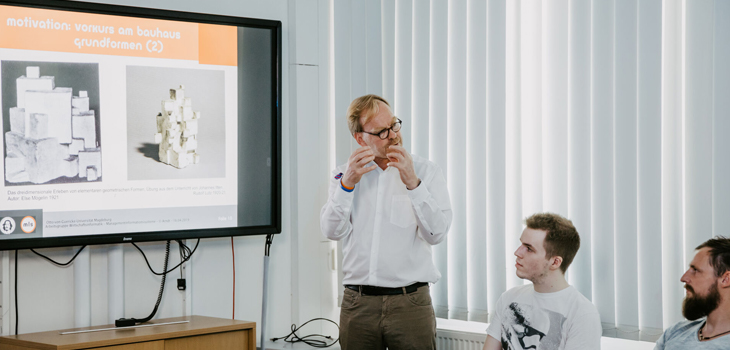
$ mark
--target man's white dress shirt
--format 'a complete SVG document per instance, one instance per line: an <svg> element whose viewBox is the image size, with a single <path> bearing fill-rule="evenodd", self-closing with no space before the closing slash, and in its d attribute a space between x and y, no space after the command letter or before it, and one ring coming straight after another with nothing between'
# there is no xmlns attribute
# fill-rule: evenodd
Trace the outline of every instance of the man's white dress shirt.
<svg viewBox="0 0 730 350"><path fill-rule="evenodd" d="M341 188L339 174L345 173L347 164L338 166L334 171L330 180L328 201L321 211L321 227L324 235L331 240L342 240L344 284L389 287L402 287L418 282L435 282L440 278L440 274L433 264L431 246L439 243L445 238L452 220L452 214L447 186L440 168L434 162L412 154L415 172L421 182L416 189L409 191L401 180L398 169L391 167L383 170L379 167L365 174L352 192L347 192ZM376 164L372 161L366 167Z"/></svg>

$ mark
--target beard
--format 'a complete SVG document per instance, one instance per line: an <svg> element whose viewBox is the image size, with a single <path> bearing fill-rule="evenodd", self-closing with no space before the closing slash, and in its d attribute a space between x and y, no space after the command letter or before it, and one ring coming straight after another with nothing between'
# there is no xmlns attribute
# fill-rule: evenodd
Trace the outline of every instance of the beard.
<svg viewBox="0 0 730 350"><path fill-rule="evenodd" d="M682 309L682 313L685 318L692 321L708 315L718 307L721 299L717 285L718 284L713 284L710 288L706 296L700 296L695 293L693 288L689 286L684 287L688 290L692 292L692 296L686 296L683 302Z"/></svg>

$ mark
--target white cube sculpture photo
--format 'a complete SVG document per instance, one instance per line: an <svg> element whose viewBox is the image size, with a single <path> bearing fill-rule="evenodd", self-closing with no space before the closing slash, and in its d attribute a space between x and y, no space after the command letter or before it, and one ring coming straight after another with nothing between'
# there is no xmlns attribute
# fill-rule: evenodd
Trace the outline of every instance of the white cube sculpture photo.
<svg viewBox="0 0 730 350"><path fill-rule="evenodd" d="M5 180L11 183L31 182L37 184L44 183L62 177L75 177L84 178L88 181L96 181L101 175L101 156L97 138L95 112L89 109L88 91L79 91L79 96L73 96L72 88L55 86L55 76L40 76L40 66L27 66L25 75L16 78L17 104L9 109L10 131L5 134L7 154L5 161Z"/></svg>
<svg viewBox="0 0 730 350"><path fill-rule="evenodd" d="M161 104L162 112L156 116L157 126L157 132L154 137L155 143L159 143L159 157L160 161L180 169L199 162L200 158L197 152L198 141L197 143L199 112L192 111L192 102L190 98L185 98L184 87L182 85L176 89L170 89L170 100L163 100Z"/></svg>

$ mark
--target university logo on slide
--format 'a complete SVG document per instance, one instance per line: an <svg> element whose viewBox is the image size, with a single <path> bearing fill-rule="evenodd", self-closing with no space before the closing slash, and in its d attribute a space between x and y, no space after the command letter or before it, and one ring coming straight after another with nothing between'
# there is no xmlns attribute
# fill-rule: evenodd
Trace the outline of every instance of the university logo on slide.
<svg viewBox="0 0 730 350"><path fill-rule="evenodd" d="M9 234L13 232L15 230L16 226L15 220L11 217L5 217L0 220L0 232L3 234Z"/></svg>
<svg viewBox="0 0 730 350"><path fill-rule="evenodd" d="M39 209L24 209L22 210L0 210L0 243L2 239L9 239L12 237L5 237L5 235L12 235L13 238L23 238L15 235L31 234L35 236L42 236L43 232L43 212Z"/></svg>
<svg viewBox="0 0 730 350"><path fill-rule="evenodd" d="M35 231L37 225L36 222L35 218L31 216L25 216L21 221L20 226L23 232L27 233L31 233Z"/></svg>

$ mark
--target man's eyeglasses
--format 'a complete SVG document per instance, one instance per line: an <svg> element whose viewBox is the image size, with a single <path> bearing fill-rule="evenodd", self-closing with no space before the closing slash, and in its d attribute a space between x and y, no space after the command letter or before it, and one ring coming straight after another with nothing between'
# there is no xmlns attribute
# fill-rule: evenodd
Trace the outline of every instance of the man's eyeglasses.
<svg viewBox="0 0 730 350"><path fill-rule="evenodd" d="M377 136L382 140L384 140L388 138L390 131L392 131L396 133L400 130L402 125L402 121L400 119L396 118L395 117L396 121L389 128L385 128L377 132L373 132L373 133L365 131L361 131L364 133L370 134L376 136Z"/></svg>

